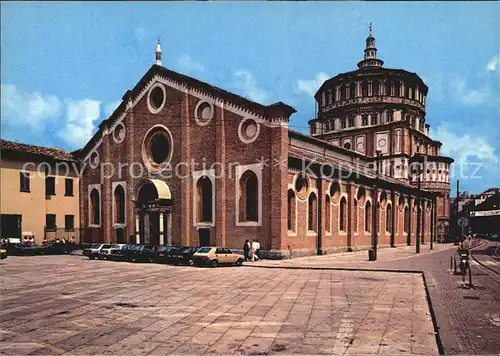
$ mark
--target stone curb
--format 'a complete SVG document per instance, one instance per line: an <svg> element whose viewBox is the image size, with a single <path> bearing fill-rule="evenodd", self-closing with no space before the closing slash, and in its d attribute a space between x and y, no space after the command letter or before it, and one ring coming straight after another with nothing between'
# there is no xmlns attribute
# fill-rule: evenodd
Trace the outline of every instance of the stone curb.
<svg viewBox="0 0 500 356"><path fill-rule="evenodd" d="M243 264L243 266L257 268L266 268L273 269L271 268L292 269L315 270L327 270L350 271L360 271L375 272L398 273L406 273L423 274L423 271L417 270L390 269L361 268L335 267L325 267L303 266L281 266L259 265L253 265Z"/></svg>

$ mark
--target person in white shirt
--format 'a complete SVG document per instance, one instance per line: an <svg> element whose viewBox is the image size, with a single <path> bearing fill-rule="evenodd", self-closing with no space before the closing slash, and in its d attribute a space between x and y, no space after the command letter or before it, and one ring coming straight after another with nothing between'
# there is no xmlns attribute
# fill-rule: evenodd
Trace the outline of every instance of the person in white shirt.
<svg viewBox="0 0 500 356"><path fill-rule="evenodd" d="M259 260L263 259L260 257L260 241L258 240L256 240L256 249L255 254Z"/></svg>
<svg viewBox="0 0 500 356"><path fill-rule="evenodd" d="M252 240L251 249L252 253L251 258L252 261L255 261L259 259L259 257L257 253L260 244L258 244L257 240Z"/></svg>

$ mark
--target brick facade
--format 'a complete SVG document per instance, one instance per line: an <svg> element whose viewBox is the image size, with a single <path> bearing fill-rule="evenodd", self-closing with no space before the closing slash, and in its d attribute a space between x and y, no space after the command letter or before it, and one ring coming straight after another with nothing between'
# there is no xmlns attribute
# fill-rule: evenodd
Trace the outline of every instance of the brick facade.
<svg viewBox="0 0 500 356"><path fill-rule="evenodd" d="M210 85L154 65L132 90L127 91L121 104L110 117L101 124L97 133L80 152L84 172L80 182L80 208L82 225L86 227L86 242L94 241L188 245L219 245L240 249L246 239L259 239L264 253L273 258L371 248L374 240L374 222L367 224L364 217L378 215L378 246L387 247L416 243L416 210L411 208L410 233L404 232L404 207L415 201L417 190L411 184L376 172L371 158L288 129L288 119L296 111L282 102L266 106L245 99ZM125 187L125 223L114 223L113 214L118 209L114 191L119 183ZM101 220L98 224L92 222L91 189L99 190ZM420 234L423 241L428 241L431 231L430 212L423 215ZM430 206L435 204L435 194L422 190L422 201ZM299 174L306 175L307 187L297 193L297 178ZM440 200L436 209L441 215L442 209ZM335 175L324 174L325 166ZM365 213L369 201L370 213Z"/></svg>

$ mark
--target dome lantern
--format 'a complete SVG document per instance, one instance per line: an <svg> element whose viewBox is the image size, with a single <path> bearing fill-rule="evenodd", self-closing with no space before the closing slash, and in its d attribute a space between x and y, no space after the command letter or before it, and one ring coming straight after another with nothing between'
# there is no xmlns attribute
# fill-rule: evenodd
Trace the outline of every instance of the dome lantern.
<svg viewBox="0 0 500 356"><path fill-rule="evenodd" d="M383 63L384 63L381 59L377 59L377 50L375 44L375 39L372 34L372 25L370 22L369 27L369 35L366 40L366 46L364 52L364 59L357 64L360 69L367 69L378 68L382 67Z"/></svg>

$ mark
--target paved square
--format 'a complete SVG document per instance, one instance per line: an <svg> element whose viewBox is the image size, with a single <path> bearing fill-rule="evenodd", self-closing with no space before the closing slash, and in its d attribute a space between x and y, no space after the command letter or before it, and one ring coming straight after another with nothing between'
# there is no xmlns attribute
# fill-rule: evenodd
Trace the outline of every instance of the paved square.
<svg viewBox="0 0 500 356"><path fill-rule="evenodd" d="M91 261L79 256L57 256L17 257L11 256L0 264L2 274L0 324L1 337L0 354L121 354L133 355L196 354L229 354L248 355L271 354L438 354L422 278L417 274L348 271L271 269L246 267L198 268L141 263Z"/></svg>

